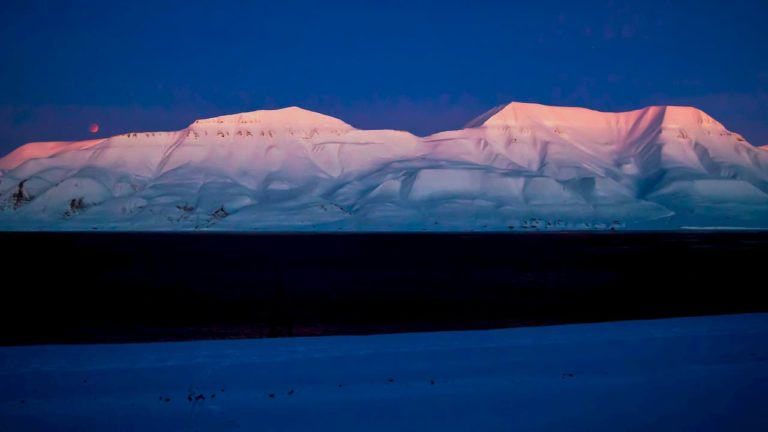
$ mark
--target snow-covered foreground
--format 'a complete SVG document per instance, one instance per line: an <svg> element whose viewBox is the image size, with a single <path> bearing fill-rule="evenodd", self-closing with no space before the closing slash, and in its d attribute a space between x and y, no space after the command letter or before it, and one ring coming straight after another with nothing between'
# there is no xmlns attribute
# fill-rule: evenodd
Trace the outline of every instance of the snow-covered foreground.
<svg viewBox="0 0 768 432"><path fill-rule="evenodd" d="M0 160L0 230L86 230L373 231L453 231L679 229L684 226L768 229L768 150L756 148L702 111L689 107L655 106L624 113L606 113L576 108L513 103L493 109L461 129L420 137L399 130L358 130L342 120L297 108L259 111L199 120L181 131L132 133L91 141L28 143Z"/></svg>
<svg viewBox="0 0 768 432"><path fill-rule="evenodd" d="M512 430L761 431L768 430L768 314L739 315L484 331L390 335L118 345L0 347L0 430L230 431L247 430L421 431L425 430L508 431Z"/></svg>

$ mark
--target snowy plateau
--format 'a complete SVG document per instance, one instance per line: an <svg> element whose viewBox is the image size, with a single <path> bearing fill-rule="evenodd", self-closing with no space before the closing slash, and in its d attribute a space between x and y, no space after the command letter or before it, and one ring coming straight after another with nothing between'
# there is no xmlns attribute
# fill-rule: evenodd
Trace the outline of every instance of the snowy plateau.
<svg viewBox="0 0 768 432"><path fill-rule="evenodd" d="M768 314L753 314L481 331L331 337L109 345L55 345L0 348L0 431L316 431L679 431L768 431L768 392Z"/></svg>
<svg viewBox="0 0 768 432"><path fill-rule="evenodd" d="M708 228L768 228L768 150L753 146L702 111L689 107L655 106L624 113L604 113L581 108L555 107L524 103L513 103L495 108L471 122L463 129L419 137L403 131L357 129L341 120L295 107L246 113L198 120L182 131L132 133L90 141L28 143L0 159L0 230L145 230L304 231L490 231L663 229Z"/></svg>

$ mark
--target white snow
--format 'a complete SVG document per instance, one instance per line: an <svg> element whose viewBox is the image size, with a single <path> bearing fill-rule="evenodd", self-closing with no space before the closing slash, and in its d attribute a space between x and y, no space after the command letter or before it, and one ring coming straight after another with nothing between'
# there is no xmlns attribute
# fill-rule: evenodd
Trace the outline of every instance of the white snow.
<svg viewBox="0 0 768 432"><path fill-rule="evenodd" d="M270 430L390 431L394 430L485 431L615 430L628 431L768 431L768 392L768 314L754 314L498 330L366 336L113 345L0 347L0 431L198 430L203 431Z"/></svg>
<svg viewBox="0 0 768 432"><path fill-rule="evenodd" d="M26 144L0 160L0 230L50 229L175 230L205 229L247 231L343 230L348 231L406 230L504 231L521 228L531 218L544 221L538 229L578 229L619 226L626 229L676 229L690 225L768 228L768 155L696 108L655 106L625 113L605 113L579 108L513 103L495 108L471 122L466 129L419 137L406 132L387 130L359 130L338 119L294 107L198 120L182 131L132 133L95 141ZM226 211L225 217L212 217L220 207ZM82 202L81 208L72 209L72 203Z"/></svg>

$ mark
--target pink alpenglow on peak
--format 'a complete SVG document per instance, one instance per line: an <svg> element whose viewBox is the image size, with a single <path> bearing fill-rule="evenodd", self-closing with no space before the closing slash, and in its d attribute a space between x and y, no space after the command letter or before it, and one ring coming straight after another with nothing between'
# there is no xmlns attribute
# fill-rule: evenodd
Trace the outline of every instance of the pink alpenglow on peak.
<svg viewBox="0 0 768 432"><path fill-rule="evenodd" d="M513 102L493 109L473 120L467 127L500 127L512 125L526 125L546 123L572 125L578 128L591 128L600 129L625 126L630 127L649 118L669 125L696 124L722 128L723 126L701 110L692 107L670 106L653 106L626 112L603 112L577 107L557 107L538 104Z"/></svg>
<svg viewBox="0 0 768 432"><path fill-rule="evenodd" d="M582 108L556 107L525 103L512 103L489 110L462 129L421 137L393 130L359 130L341 120L296 107L257 111L198 120L182 131L130 133L100 140L26 144L0 160L0 230L44 229L302 231L480 231L677 229L710 227L768 229L768 152L753 146L702 111L694 108L655 106L622 113L605 113Z"/></svg>
<svg viewBox="0 0 768 432"><path fill-rule="evenodd" d="M14 168L28 160L41 159L52 157L61 152L89 149L103 141L102 139L67 142L35 142L22 145L4 157L0 159L0 169L5 170Z"/></svg>
<svg viewBox="0 0 768 432"><path fill-rule="evenodd" d="M192 125L217 125L221 124L232 125L258 125L278 127L288 127L307 128L305 127L335 128L346 130L353 129L350 125L336 118L297 107L289 107L275 110L259 110L245 113L221 116L212 118L196 120Z"/></svg>

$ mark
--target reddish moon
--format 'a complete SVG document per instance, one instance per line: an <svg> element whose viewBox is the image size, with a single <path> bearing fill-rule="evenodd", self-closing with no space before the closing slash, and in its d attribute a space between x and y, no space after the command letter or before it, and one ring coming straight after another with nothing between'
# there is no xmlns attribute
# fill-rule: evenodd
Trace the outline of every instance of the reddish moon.
<svg viewBox="0 0 768 432"><path fill-rule="evenodd" d="M89 127L89 131L94 134L98 132L100 128L99 124L95 123L92 123Z"/></svg>

